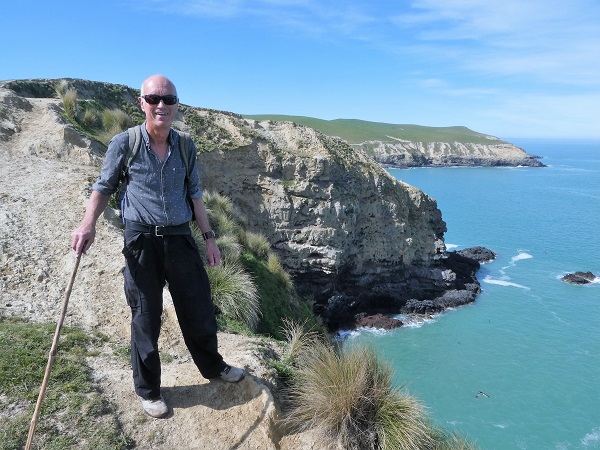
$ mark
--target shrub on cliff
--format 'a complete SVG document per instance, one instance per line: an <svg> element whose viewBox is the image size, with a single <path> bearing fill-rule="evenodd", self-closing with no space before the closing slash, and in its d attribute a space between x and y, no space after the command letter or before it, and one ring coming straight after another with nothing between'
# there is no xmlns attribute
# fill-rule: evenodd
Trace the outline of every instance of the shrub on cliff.
<svg viewBox="0 0 600 450"><path fill-rule="evenodd" d="M266 237L245 231L244 219L235 209L230 199L217 193L205 191L203 198L209 219L217 235L217 243L221 252L222 262L220 266L206 268L211 285L213 300L219 311L218 320L220 328L225 331L247 333L255 332L282 339L281 331L282 319L287 317L316 324L316 319L308 305L300 299L294 288L290 277L281 265L279 259L269 251L270 246ZM192 226L193 237L202 253L205 248L201 234L196 226Z"/></svg>
<svg viewBox="0 0 600 450"><path fill-rule="evenodd" d="M306 325L286 320L282 332L286 339L286 345L280 359L271 362L281 380L287 387L289 405L284 422L293 431L311 431L318 437L320 448L352 450L400 450L404 449L425 450L473 450L477 448L460 436L432 425L425 413L424 408L416 399L392 387L392 373L390 367L382 363L373 349L366 347L339 347L330 342L321 334Z"/></svg>
<svg viewBox="0 0 600 450"><path fill-rule="evenodd" d="M319 340L311 346L310 351L303 352L294 375L290 393L293 406L286 420L293 428L301 430L313 429L320 438L324 448L363 449L420 449L433 448L434 440L422 407L415 399L394 389L391 383L391 370L382 364L375 352L367 348L350 348L342 350Z"/></svg>

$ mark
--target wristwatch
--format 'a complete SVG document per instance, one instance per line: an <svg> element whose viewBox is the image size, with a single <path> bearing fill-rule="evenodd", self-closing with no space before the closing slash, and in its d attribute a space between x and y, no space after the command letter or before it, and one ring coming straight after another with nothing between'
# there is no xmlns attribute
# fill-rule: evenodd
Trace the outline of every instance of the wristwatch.
<svg viewBox="0 0 600 450"><path fill-rule="evenodd" d="M214 231L214 230L210 230L202 234L202 236L204 240L205 241L209 239L217 237Z"/></svg>

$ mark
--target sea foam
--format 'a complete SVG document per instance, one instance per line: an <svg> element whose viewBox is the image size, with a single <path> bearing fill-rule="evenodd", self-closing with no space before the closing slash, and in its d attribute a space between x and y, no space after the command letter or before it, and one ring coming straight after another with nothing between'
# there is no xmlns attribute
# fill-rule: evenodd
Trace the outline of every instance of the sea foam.
<svg viewBox="0 0 600 450"><path fill-rule="evenodd" d="M510 262L512 263L510 264L514 264L518 261L528 259L530 259L534 257L530 254L524 252L520 252L520 253L512 258Z"/></svg>
<svg viewBox="0 0 600 450"><path fill-rule="evenodd" d="M581 443L583 447L596 448L600 445L600 427L598 427L593 429L590 433L588 433L581 439Z"/></svg>
<svg viewBox="0 0 600 450"><path fill-rule="evenodd" d="M530 290L530 288L519 284L504 280L496 279L493 278L489 276L486 276L483 281L484 282L490 284L494 284L504 286L508 286L515 287L527 290Z"/></svg>

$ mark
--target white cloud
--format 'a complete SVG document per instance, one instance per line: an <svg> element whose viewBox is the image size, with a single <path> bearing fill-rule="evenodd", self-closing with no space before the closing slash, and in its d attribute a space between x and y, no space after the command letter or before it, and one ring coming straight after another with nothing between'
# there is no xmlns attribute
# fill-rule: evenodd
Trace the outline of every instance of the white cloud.
<svg viewBox="0 0 600 450"><path fill-rule="evenodd" d="M540 0L507 0L500 2L487 2L472 0L419 0L412 3L412 9L409 13L392 17L391 22L404 31L412 31L416 37L414 44L426 45L432 54L436 54L444 60L460 66L472 72L496 75L529 75L536 79L554 83L600 85L600 45L600 4L587 0L576 0L571 2Z"/></svg>

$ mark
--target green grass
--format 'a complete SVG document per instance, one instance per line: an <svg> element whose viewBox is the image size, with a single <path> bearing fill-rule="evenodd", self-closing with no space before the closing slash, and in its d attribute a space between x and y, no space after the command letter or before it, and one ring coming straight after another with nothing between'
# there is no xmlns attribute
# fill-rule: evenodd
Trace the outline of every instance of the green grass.
<svg viewBox="0 0 600 450"><path fill-rule="evenodd" d="M273 115L244 115L245 118L259 120L284 121L290 121L313 128L328 136L337 136L351 143L356 144L371 140L385 141L392 142L397 139L419 142L446 142L479 143L486 144L504 142L488 139L485 134L478 133L462 126L442 127L431 127L408 124L392 124L366 121L354 119L342 119L328 120L299 116Z"/></svg>
<svg viewBox="0 0 600 450"><path fill-rule="evenodd" d="M56 356L36 427L32 449L124 449L131 448L130 440L124 435L111 407L94 387L84 359L95 354L88 349L101 344L105 339L96 335L90 335L78 328L63 326ZM20 320L0 317L0 410L5 414L0 414L0 450L21 449L25 444L38 395L43 379L56 324L32 324Z"/></svg>
<svg viewBox="0 0 600 450"><path fill-rule="evenodd" d="M282 331L283 320L287 318L300 322L307 322L308 326L318 327L317 321L309 305L299 297L295 290L290 288L286 281L279 275L271 271L266 260L250 252L245 252L241 258L242 265L252 274L257 287L260 300L260 308L262 313L256 329L257 333L271 336L282 341L285 337Z"/></svg>

